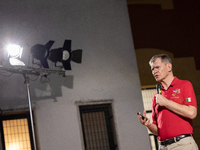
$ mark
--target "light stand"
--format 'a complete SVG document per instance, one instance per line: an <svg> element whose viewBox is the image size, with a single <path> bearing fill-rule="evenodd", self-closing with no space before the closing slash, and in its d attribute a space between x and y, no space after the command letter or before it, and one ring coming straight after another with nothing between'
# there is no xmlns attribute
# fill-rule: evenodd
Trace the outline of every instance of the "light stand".
<svg viewBox="0 0 200 150"><path fill-rule="evenodd" d="M34 150L37 150L36 145L36 141L34 127L33 121L32 108L30 94L29 79L28 75L27 74L23 74L24 78L25 78L25 82L27 90L27 94L29 106L30 118L31 122L31 126L33 139Z"/></svg>
<svg viewBox="0 0 200 150"><path fill-rule="evenodd" d="M30 116L31 123L32 135L34 147L34 150L37 150L36 143L35 133L34 128L33 119L32 110L30 94L29 79L28 74L36 75L40 75L40 73L54 73L65 76L65 71L55 70L45 69L41 69L29 68L16 66L8 67L3 67L1 64L0 66L0 70L5 70L9 72L21 74L24 76L25 80L25 82L27 90L27 94L29 106Z"/></svg>

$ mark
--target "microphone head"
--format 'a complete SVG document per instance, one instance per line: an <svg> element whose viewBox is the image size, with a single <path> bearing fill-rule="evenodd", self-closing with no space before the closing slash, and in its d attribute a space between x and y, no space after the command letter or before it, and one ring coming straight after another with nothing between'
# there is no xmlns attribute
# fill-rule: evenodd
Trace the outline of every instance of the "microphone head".
<svg viewBox="0 0 200 150"><path fill-rule="evenodd" d="M157 94L161 94L161 84L159 82L156 86L157 92Z"/></svg>

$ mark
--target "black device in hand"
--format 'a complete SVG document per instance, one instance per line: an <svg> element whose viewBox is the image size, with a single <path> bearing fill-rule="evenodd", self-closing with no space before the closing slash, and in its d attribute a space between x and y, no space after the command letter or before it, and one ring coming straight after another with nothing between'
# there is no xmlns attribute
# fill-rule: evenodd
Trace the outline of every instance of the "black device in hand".
<svg viewBox="0 0 200 150"><path fill-rule="evenodd" d="M143 120L146 118L141 114ZM137 112L137 115L139 115L139 112Z"/></svg>

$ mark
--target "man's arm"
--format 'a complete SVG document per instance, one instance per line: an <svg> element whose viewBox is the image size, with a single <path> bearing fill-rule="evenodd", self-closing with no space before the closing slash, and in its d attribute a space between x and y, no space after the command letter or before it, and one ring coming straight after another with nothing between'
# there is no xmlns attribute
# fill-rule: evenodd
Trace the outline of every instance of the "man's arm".
<svg viewBox="0 0 200 150"><path fill-rule="evenodd" d="M189 105L182 105L170 100L169 100L162 95L158 94L156 96L156 103L161 106L165 106L167 108L171 111L177 114L187 118L193 119L195 118L197 114L197 110L196 107Z"/></svg>
<svg viewBox="0 0 200 150"><path fill-rule="evenodd" d="M149 124L145 126L155 135L158 135L157 128L157 126L156 125L149 122ZM146 120L149 121L149 120L150 119Z"/></svg>

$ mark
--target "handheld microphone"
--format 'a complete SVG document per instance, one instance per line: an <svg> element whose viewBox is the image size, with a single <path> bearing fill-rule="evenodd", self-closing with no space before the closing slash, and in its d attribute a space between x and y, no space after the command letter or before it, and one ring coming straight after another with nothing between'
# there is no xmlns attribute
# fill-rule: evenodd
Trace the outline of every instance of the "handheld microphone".
<svg viewBox="0 0 200 150"><path fill-rule="evenodd" d="M157 92L157 94L161 94L161 84L159 82L156 86Z"/></svg>

